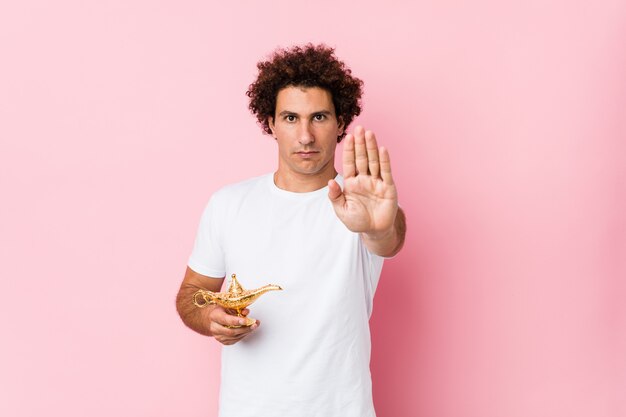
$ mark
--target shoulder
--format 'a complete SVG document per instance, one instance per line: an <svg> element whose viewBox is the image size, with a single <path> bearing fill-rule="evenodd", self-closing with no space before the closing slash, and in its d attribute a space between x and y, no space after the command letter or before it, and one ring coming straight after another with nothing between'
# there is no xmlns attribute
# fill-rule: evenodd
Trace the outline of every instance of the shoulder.
<svg viewBox="0 0 626 417"><path fill-rule="evenodd" d="M251 178L235 183L224 186L212 194L210 202L212 204L229 204L244 199L252 194L259 192L265 193L268 183L271 179L272 174L265 174L263 175Z"/></svg>

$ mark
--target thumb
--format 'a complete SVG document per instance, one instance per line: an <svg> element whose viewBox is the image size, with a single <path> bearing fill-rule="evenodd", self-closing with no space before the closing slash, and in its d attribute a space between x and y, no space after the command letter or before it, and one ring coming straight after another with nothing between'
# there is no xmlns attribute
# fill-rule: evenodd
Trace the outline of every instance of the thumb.
<svg viewBox="0 0 626 417"><path fill-rule="evenodd" d="M345 203L345 197L340 186L335 180L331 179L328 183L329 192L328 190L328 196L332 203L335 208L342 207Z"/></svg>
<svg viewBox="0 0 626 417"><path fill-rule="evenodd" d="M333 210L334 208L336 214L341 217L341 214L343 214L343 210L346 203L346 197L341 190L341 188L334 179L333 180L328 181L328 197L333 205Z"/></svg>

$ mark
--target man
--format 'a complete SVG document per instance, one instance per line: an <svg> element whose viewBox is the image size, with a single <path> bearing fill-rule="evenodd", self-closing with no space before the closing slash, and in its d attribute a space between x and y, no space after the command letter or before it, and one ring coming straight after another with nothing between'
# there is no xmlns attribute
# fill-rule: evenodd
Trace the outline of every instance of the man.
<svg viewBox="0 0 626 417"><path fill-rule="evenodd" d="M405 231L404 215L399 208L387 150L378 146L374 133L359 127L346 136L347 127L360 110L362 84L334 55L333 48L310 45L277 51L268 61L260 62L258 79L249 87L250 106L264 130L274 138L278 147L278 166L276 172L222 188L213 195L203 214L193 250L177 299L177 309L185 324L200 334L211 336L223 344L220 417L305 417L366 417L375 415L371 396L369 316L384 257L394 256L403 246ZM235 273L245 288L256 288L269 283L279 284L285 291L267 294L243 313L257 319L252 326L230 328L246 323L233 312L214 305L199 310L191 301L198 288L219 292L225 277ZM334 165L335 148L344 137L343 177L337 174Z"/></svg>

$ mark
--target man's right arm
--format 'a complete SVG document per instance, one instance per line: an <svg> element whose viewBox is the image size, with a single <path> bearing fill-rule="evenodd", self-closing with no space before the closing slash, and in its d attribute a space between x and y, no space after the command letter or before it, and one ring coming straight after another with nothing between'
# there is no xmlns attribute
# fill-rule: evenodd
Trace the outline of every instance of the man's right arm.
<svg viewBox="0 0 626 417"><path fill-rule="evenodd" d="M177 310L183 322L190 328L200 334L213 337L219 342L225 345L230 345L236 343L258 327L259 322L249 327L229 328L224 326L234 326L244 324L245 320L215 304L200 308L193 304L193 294L200 289L216 292L220 291L224 278L214 278L199 274L188 267L177 296L176 303ZM242 313L247 316L249 310L245 309Z"/></svg>

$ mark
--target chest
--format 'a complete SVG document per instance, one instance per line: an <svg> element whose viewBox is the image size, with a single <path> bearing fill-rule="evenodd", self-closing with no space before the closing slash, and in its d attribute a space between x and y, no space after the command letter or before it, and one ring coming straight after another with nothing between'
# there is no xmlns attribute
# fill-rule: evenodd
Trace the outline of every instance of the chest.
<svg viewBox="0 0 626 417"><path fill-rule="evenodd" d="M347 229L337 218L330 203L324 199L300 202L271 201L261 205L251 200L245 201L230 214L223 239L228 273L235 273L250 287L264 285L271 282L294 289L314 291L320 285L335 285L338 278L346 276L349 266L346 262L353 259L358 243L359 237ZM315 282L311 284L311 277L315 277Z"/></svg>

